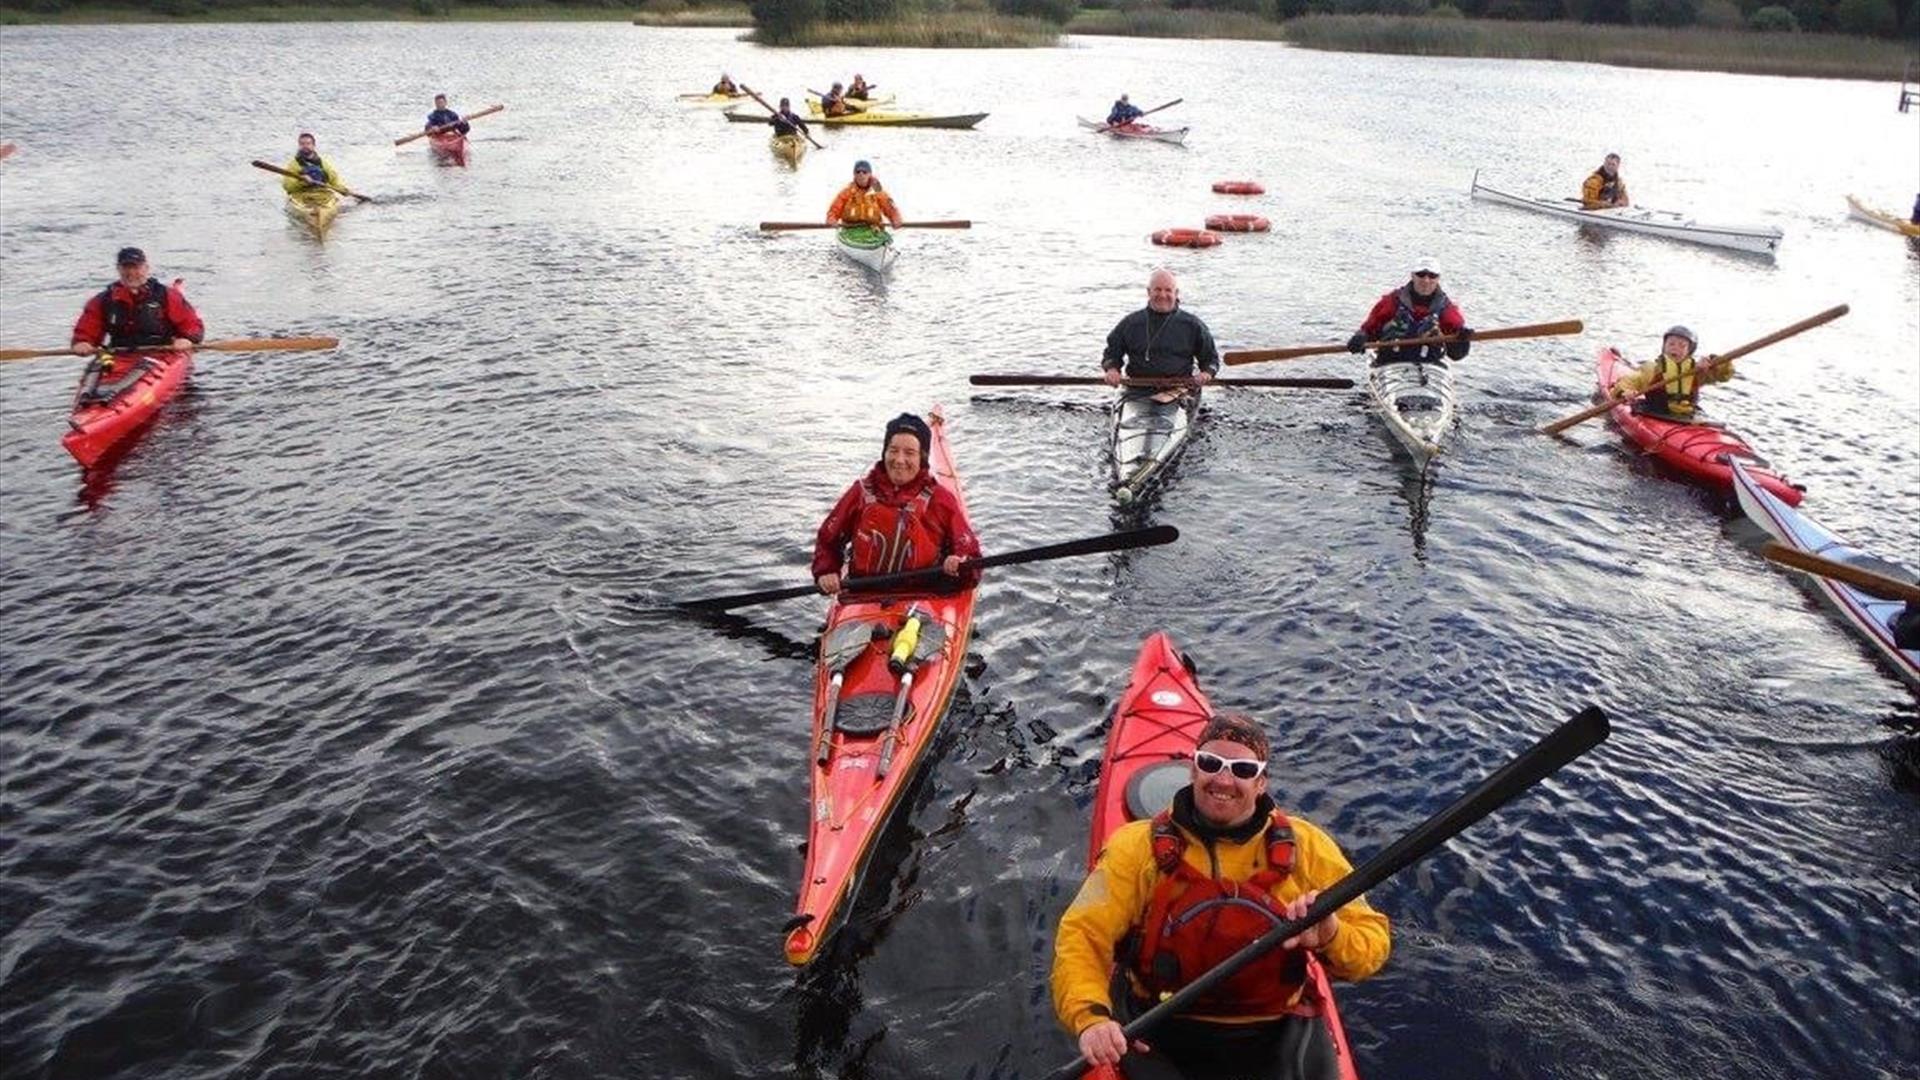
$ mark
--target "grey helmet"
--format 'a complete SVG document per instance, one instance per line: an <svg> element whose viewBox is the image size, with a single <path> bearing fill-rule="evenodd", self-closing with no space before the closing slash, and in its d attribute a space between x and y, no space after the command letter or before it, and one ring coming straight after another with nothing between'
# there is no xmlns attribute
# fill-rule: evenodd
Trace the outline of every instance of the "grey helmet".
<svg viewBox="0 0 1920 1080"><path fill-rule="evenodd" d="M1689 354L1697 350L1699 342L1696 334L1685 325L1674 325L1667 330L1663 336L1663 340L1667 337L1679 337L1689 343Z"/></svg>

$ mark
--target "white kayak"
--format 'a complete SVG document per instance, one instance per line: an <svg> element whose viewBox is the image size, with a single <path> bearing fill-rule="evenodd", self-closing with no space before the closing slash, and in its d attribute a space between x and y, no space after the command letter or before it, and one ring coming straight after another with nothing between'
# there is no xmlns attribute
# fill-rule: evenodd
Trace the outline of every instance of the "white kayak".
<svg viewBox="0 0 1920 1080"><path fill-rule="evenodd" d="M1186 447L1200 402L1200 391L1193 390L1170 402L1156 401L1150 393L1124 392L1114 409L1110 437L1112 457L1112 497L1121 507L1133 504L1155 485Z"/></svg>
<svg viewBox="0 0 1920 1080"><path fill-rule="evenodd" d="M1416 466L1423 468L1434 457L1440 454L1455 415L1455 396L1449 363L1443 359L1423 362L1395 362L1373 366L1368 369L1367 386L1370 403L1389 430L1413 458Z"/></svg>
<svg viewBox="0 0 1920 1080"><path fill-rule="evenodd" d="M1902 580L1916 580L1913 573L1863 552L1806 517L1763 488L1736 459L1730 459L1738 498L1744 513L1781 545ZM1828 578L1810 575L1816 586L1853 629L1873 644L1903 679L1920 689L1920 650L1899 648L1894 639L1892 620L1905 607L1902 601L1877 598L1848 584Z"/></svg>
<svg viewBox="0 0 1920 1080"><path fill-rule="evenodd" d="M889 269L897 259L897 252L890 233L886 230L866 225L856 225L836 230L836 246L841 253L851 260L876 272L883 272Z"/></svg>
<svg viewBox="0 0 1920 1080"><path fill-rule="evenodd" d="M1720 224L1701 221L1688 215L1639 207L1587 210L1577 200L1527 197L1503 192L1479 184L1476 171L1471 190L1473 198L1519 209L1528 210L1598 227L1645 234L1774 258L1783 239L1783 232L1775 226Z"/></svg>
<svg viewBox="0 0 1920 1080"><path fill-rule="evenodd" d="M1139 123L1111 126L1083 117L1075 117L1081 127L1122 139L1142 139L1177 144L1182 144L1190 131L1189 127L1165 128Z"/></svg>

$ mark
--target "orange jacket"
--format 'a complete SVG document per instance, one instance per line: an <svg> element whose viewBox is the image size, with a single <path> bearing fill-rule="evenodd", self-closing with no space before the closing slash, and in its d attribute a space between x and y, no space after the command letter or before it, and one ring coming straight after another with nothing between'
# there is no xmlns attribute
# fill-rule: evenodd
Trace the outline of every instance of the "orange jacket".
<svg viewBox="0 0 1920 1080"><path fill-rule="evenodd" d="M890 196L882 189L879 181L874 178L868 188L863 189L851 182L837 194L826 213L827 221L849 224L880 225L884 220L898 226L902 219Z"/></svg>

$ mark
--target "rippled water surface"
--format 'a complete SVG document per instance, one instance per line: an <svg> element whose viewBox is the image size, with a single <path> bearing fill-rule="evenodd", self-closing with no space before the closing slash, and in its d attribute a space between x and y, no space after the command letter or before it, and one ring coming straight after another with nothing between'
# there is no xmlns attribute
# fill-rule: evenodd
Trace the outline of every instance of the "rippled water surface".
<svg viewBox="0 0 1920 1080"><path fill-rule="evenodd" d="M1703 493L1652 474L1597 423L1564 445L1529 429L1584 402L1599 345L1649 354L1676 320L1720 350L1842 301L1850 317L1751 357L1709 403L1810 492L1805 510L1871 549L1912 562L1920 548L1920 254L1844 217L1844 193L1906 207L1919 134L1889 85L1318 53L1253 43L1078 40L1058 51L763 51L716 32L564 25L0 29L0 135L22 146L0 169L0 322L8 347L57 345L122 243L145 246L161 279L182 278L214 335L337 333L337 352L202 356L190 388L110 475L85 482L58 446L76 363L53 358L0 372L0 1076L1037 1076L1070 1054L1043 992L1053 924L1076 884L1104 722L1143 636L1163 626L1194 652L1216 701L1258 712L1279 734L1281 801L1330 828L1358 862L1587 701L1616 714L1615 737L1595 754L1372 895L1397 929L1390 966L1341 1000L1369 1077L1920 1077L1920 755L1915 698ZM996 551L1106 530L1103 394L1071 389L969 394L973 371L1087 372L1158 261L1182 270L1185 302L1232 348L1340 339L1422 254L1444 260L1448 288L1476 326L1583 317L1584 336L1482 346L1460 367L1461 421L1448 458L1424 487L1353 392L1220 392L1152 517L1183 530L1177 547L997 572L983 590L967 686L830 957L797 978L778 948L800 870L813 600L754 609L719 627L659 616L663 600L803 579L810 533L897 411L944 402L980 535ZM990 111L976 132L834 131L793 171L769 155L764 133L676 103L722 71L780 94L861 72L926 111ZM1567 194L1607 150L1620 150L1640 201L1785 229L1778 265L1471 203L1469 180ZM758 220L816 218L857 157L870 158L910 218L973 218L972 231L907 233L886 281L836 258L823 234L761 235ZM281 160L306 128L375 204L347 210L323 248L294 231L254 158ZM418 143L395 150L443 88L460 107L509 106L476 126L471 169L435 169ZM1187 148L1103 142L1073 126L1124 90L1194 128ZM1200 253L1151 248L1148 231L1253 208L1275 229ZM1260 179L1270 194L1237 202L1208 193L1217 178ZM1287 366L1297 374L1356 374L1345 355Z"/></svg>

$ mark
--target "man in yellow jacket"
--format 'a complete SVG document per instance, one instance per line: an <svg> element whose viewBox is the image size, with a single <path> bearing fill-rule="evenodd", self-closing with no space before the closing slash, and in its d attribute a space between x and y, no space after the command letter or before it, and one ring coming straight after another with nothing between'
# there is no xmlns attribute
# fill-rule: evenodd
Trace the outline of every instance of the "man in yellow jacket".
<svg viewBox="0 0 1920 1080"><path fill-rule="evenodd" d="M1268 739L1256 721L1242 714L1220 714L1202 731L1190 769L1190 782L1154 820L1130 822L1114 832L1058 928L1051 982L1056 1013L1092 1066L1113 1066L1125 1057L1128 1077L1264 1076L1284 1046L1310 1077L1337 1075L1337 1058L1323 1025L1300 1008L1316 963L1338 978L1359 980L1378 972L1389 955L1388 918L1359 898L1245 969L1156 1030L1150 1042L1126 1043L1122 1022L1182 987L1278 923L1303 915L1321 891L1351 873L1351 865L1332 838L1311 823L1281 813L1267 794Z"/></svg>
<svg viewBox="0 0 1920 1080"><path fill-rule="evenodd" d="M294 157L285 167L287 171L301 174L301 178L287 177L283 179L283 189L290 195L307 196L319 189L342 184L339 175L330 164L319 155L315 138L311 133L301 133L298 137L298 149Z"/></svg>
<svg viewBox="0 0 1920 1080"><path fill-rule="evenodd" d="M1685 325L1675 325L1664 333L1661 356L1616 380L1611 389L1612 396L1619 399L1647 390L1646 396L1634 406L1634 411L1662 418L1686 422L1695 420L1698 412L1697 395L1701 384L1729 381L1734 375L1732 363L1718 364L1707 370L1700 370L1715 363L1713 355L1696 362L1697 336Z"/></svg>
<svg viewBox="0 0 1920 1080"><path fill-rule="evenodd" d="M1584 209L1590 210L1626 207L1630 205L1626 186L1619 173L1621 159L1617 153L1609 153L1605 158L1602 165L1586 178L1583 184L1581 200Z"/></svg>

